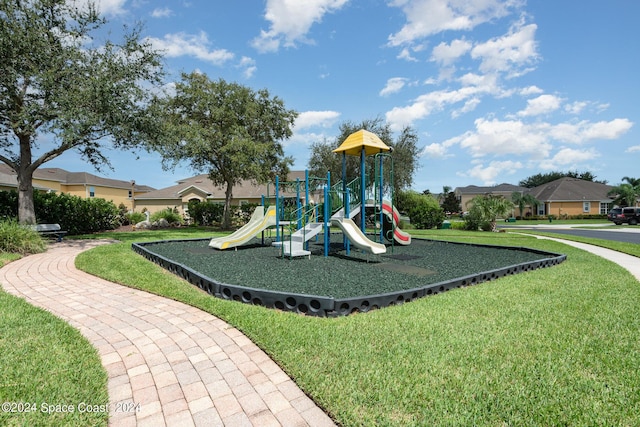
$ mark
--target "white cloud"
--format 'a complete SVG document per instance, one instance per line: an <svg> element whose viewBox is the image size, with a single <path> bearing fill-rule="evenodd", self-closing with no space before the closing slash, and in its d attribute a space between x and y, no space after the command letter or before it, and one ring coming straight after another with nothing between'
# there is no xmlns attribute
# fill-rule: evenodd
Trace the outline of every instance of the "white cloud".
<svg viewBox="0 0 640 427"><path fill-rule="evenodd" d="M632 146L626 149L625 152L631 153L640 152L640 145L635 145L637 146Z"/></svg>
<svg viewBox="0 0 640 427"><path fill-rule="evenodd" d="M97 9L101 15L121 15L125 13L124 5L127 0L92 0L94 1L86 0L72 0L78 7L83 8L87 8L90 2L94 3Z"/></svg>
<svg viewBox="0 0 640 427"><path fill-rule="evenodd" d="M519 94L523 96L527 96L541 94L545 91L534 85L524 88L519 91Z"/></svg>
<svg viewBox="0 0 640 427"><path fill-rule="evenodd" d="M430 60L445 66L451 65L453 63L459 58L471 50L473 44L463 39L457 39L459 40L454 40L449 44L442 42L440 44L433 48Z"/></svg>
<svg viewBox="0 0 640 427"><path fill-rule="evenodd" d="M255 60L249 57L243 56L240 61L240 63L236 66L239 68L243 69L243 75L246 79L250 78L254 75L257 70L257 66L256 65Z"/></svg>
<svg viewBox="0 0 640 427"><path fill-rule="evenodd" d="M385 86L379 93L380 96L387 96L399 92L406 84L408 79L400 77L395 77L387 80L387 82Z"/></svg>
<svg viewBox="0 0 640 427"><path fill-rule="evenodd" d="M166 7L164 8L158 8L154 9L151 13L152 18L162 18L169 17L173 15L173 11L170 8Z"/></svg>
<svg viewBox="0 0 640 427"><path fill-rule="evenodd" d="M261 52L270 52L277 51L282 44L286 47L293 47L298 42L310 43L306 36L313 24L320 22L325 14L337 11L346 4L349 0L307 0L303 1L287 0L267 0L264 18L272 24L268 31L262 30L259 36L252 41L252 46Z"/></svg>
<svg viewBox="0 0 640 427"><path fill-rule="evenodd" d="M492 93L497 95L501 91L496 85L495 76L486 75L482 76L467 74L461 79L465 85L461 89L446 91L447 90L430 92L416 98L412 104L404 107L395 107L386 113L386 120L390 125L393 130L398 130L407 125L411 125L414 121L422 119L436 112L441 111L447 106L473 99L470 103L465 105L461 111L473 109L477 104L478 100L481 95Z"/></svg>
<svg viewBox="0 0 640 427"><path fill-rule="evenodd" d="M540 161L539 167L546 170L551 170L565 168L572 169L577 167L586 161L600 157L596 150L592 148L585 150L580 150L568 148L562 148L552 157L541 162Z"/></svg>
<svg viewBox="0 0 640 427"><path fill-rule="evenodd" d="M585 120L575 123L561 123L550 127L550 136L559 141L564 142L579 144L587 142L591 140L611 140L619 138L629 130L633 125L632 121L626 119L616 119L609 121L602 121L594 123Z"/></svg>
<svg viewBox="0 0 640 427"><path fill-rule="evenodd" d="M480 119L475 120L476 132L469 132L462 137L460 143L461 147L469 150L474 157L480 157L488 155L498 156L525 155L540 159L547 157L552 148L545 130L548 126L544 124L529 125L517 120L506 121L494 120Z"/></svg>
<svg viewBox="0 0 640 427"><path fill-rule="evenodd" d="M564 109L567 113L574 114L580 114L589 104L588 102L582 101L578 101L565 105Z"/></svg>
<svg viewBox="0 0 640 427"><path fill-rule="evenodd" d="M147 38L153 45L155 49L163 51L166 56L171 57L190 56L217 65L221 65L234 58L234 54L224 49L216 49L210 50L210 43L206 34L202 31L198 35L182 33L166 34L163 39L153 38Z"/></svg>
<svg viewBox="0 0 640 427"><path fill-rule="evenodd" d="M388 37L390 46L398 46L413 42L419 39L448 30L470 30L482 23L508 15L515 8L522 4L522 0L393 0L388 5L400 8L406 16L407 22L400 31Z"/></svg>
<svg viewBox="0 0 640 427"><path fill-rule="evenodd" d="M455 110L452 111L451 116L452 118L456 118L462 115L470 112L474 110L481 102L479 98L473 98L466 101L462 108Z"/></svg>
<svg viewBox="0 0 640 427"><path fill-rule="evenodd" d="M531 24L522 26L522 23L518 23L511 28L508 34L490 40L484 43L480 43L473 47L471 51L471 57L481 61L479 68L482 72L486 73L495 72L506 73L510 76L515 76L529 70L521 67L532 64L538 59L537 46L535 39L537 24Z"/></svg>
<svg viewBox="0 0 640 427"><path fill-rule="evenodd" d="M327 128L333 125L340 115L340 113L335 111L306 111L299 114L295 121L295 129L298 130L315 127L323 127Z"/></svg>
<svg viewBox="0 0 640 427"><path fill-rule="evenodd" d="M484 164L478 164L469 170L464 172L460 172L459 175L470 177L477 181L481 181L483 185L487 185L488 186L497 184L497 178L500 176L511 175L523 168L523 164L518 161L493 161L488 166L484 166Z"/></svg>
<svg viewBox="0 0 640 427"><path fill-rule="evenodd" d="M545 94L533 99L529 99L527 102L527 106L525 109L518 112L517 115L523 117L532 116L536 116L550 113L559 109L563 99L553 95Z"/></svg>
<svg viewBox="0 0 640 427"><path fill-rule="evenodd" d="M420 154L421 158L423 156L429 158L440 158L440 159L452 156L448 152L447 147L443 144L433 143L428 145L423 148Z"/></svg>
<svg viewBox="0 0 640 427"><path fill-rule="evenodd" d="M397 56L398 59L401 59L412 62L417 62L418 60L414 56L413 57L409 48L403 48Z"/></svg>

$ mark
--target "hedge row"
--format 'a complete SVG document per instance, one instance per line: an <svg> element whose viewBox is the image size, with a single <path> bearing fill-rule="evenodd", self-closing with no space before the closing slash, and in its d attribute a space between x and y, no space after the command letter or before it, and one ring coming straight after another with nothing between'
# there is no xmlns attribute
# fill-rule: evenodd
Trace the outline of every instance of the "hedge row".
<svg viewBox="0 0 640 427"><path fill-rule="evenodd" d="M35 191L34 196L34 204L37 223L57 223L70 234L74 235L116 229L121 223L121 217L120 212L113 202L98 198L85 199L77 196L61 193L46 193ZM18 195L16 191L0 191L0 219L18 219Z"/></svg>

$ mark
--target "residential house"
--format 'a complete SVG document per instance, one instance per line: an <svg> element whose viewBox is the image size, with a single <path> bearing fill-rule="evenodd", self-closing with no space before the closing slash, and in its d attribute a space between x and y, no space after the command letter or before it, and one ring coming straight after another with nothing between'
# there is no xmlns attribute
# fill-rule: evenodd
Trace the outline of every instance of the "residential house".
<svg viewBox="0 0 640 427"><path fill-rule="evenodd" d="M565 177L530 189L504 183L496 186L484 187L472 185L465 187L458 187L454 191L460 202L463 210L467 210L466 205L470 200L477 196L487 194L500 195L510 200L513 192L518 192L531 195L541 203L537 207L526 206L523 213L519 212L519 207L515 207L513 215L518 216L526 215L530 213L534 215L553 215L557 217L579 215L606 215L612 207L612 201L608 194L613 187L605 184L573 178Z"/></svg>
<svg viewBox="0 0 640 427"><path fill-rule="evenodd" d="M58 168L38 168L33 175L33 185L35 190L57 192L74 195L84 198L100 198L112 201L118 206L122 203L130 210L135 210L134 201L135 197L154 190L154 188L144 185L139 185L134 182L100 177L86 172L71 172ZM4 164L0 164L0 190L17 190L17 183L16 174L11 168Z"/></svg>
<svg viewBox="0 0 640 427"><path fill-rule="evenodd" d="M608 194L613 187L605 184L568 177L564 177L528 190L528 193L537 199L540 203L537 212L538 215L553 215L557 217L579 215L606 215L612 207L612 200Z"/></svg>
<svg viewBox="0 0 640 427"><path fill-rule="evenodd" d="M225 186L215 186L206 173L177 181L176 185L138 195L135 198L136 211L146 210L152 213L168 208L175 209L182 215L187 214L189 201L196 200L217 203L225 203ZM275 183L256 184L248 179L233 186L231 204L238 206L245 204L260 204L263 197L275 197ZM285 181L292 182L300 180L301 199L305 198L304 189L305 171L292 171ZM291 185L286 188L280 188L280 194L289 197L296 197L296 191Z"/></svg>
<svg viewBox="0 0 640 427"><path fill-rule="evenodd" d="M528 190L527 188L505 183L494 186L479 186L471 185L464 187L459 187L455 188L454 192L460 204L463 211L468 211L468 204L474 197L489 194L498 196L502 196L508 200L512 199L512 193L517 192L522 194ZM513 215L521 216L523 214L519 212L519 207L516 207L514 211ZM525 208L525 213L528 211Z"/></svg>

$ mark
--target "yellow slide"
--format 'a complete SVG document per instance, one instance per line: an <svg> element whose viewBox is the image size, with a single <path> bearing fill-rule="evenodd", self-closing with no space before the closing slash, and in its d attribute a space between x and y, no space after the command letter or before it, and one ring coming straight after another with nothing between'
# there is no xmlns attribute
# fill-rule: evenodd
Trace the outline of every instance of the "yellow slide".
<svg viewBox="0 0 640 427"><path fill-rule="evenodd" d="M239 246L246 244L255 236L259 233L268 228L276 225L276 211L275 206L269 207L265 213L263 206L257 206L249 222L233 233L227 236L212 239L209 244L210 247L222 250Z"/></svg>

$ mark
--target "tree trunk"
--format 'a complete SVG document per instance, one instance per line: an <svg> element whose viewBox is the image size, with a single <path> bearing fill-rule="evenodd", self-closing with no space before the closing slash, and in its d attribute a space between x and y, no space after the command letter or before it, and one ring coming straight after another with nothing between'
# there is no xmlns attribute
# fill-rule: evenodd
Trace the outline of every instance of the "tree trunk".
<svg viewBox="0 0 640 427"><path fill-rule="evenodd" d="M36 224L36 219L33 195L33 175L31 143L31 139L29 135L19 135L20 151L20 159L16 169L18 185L18 219L21 224Z"/></svg>
<svg viewBox="0 0 640 427"><path fill-rule="evenodd" d="M232 195L232 185L228 181L225 192L225 202L224 206L223 215L222 229L226 230L230 229L231 224L230 217L230 211Z"/></svg>
<svg viewBox="0 0 640 427"><path fill-rule="evenodd" d="M36 220L33 193L32 173L28 172L26 168L20 167L17 172L18 188L18 219L21 224L35 224Z"/></svg>

